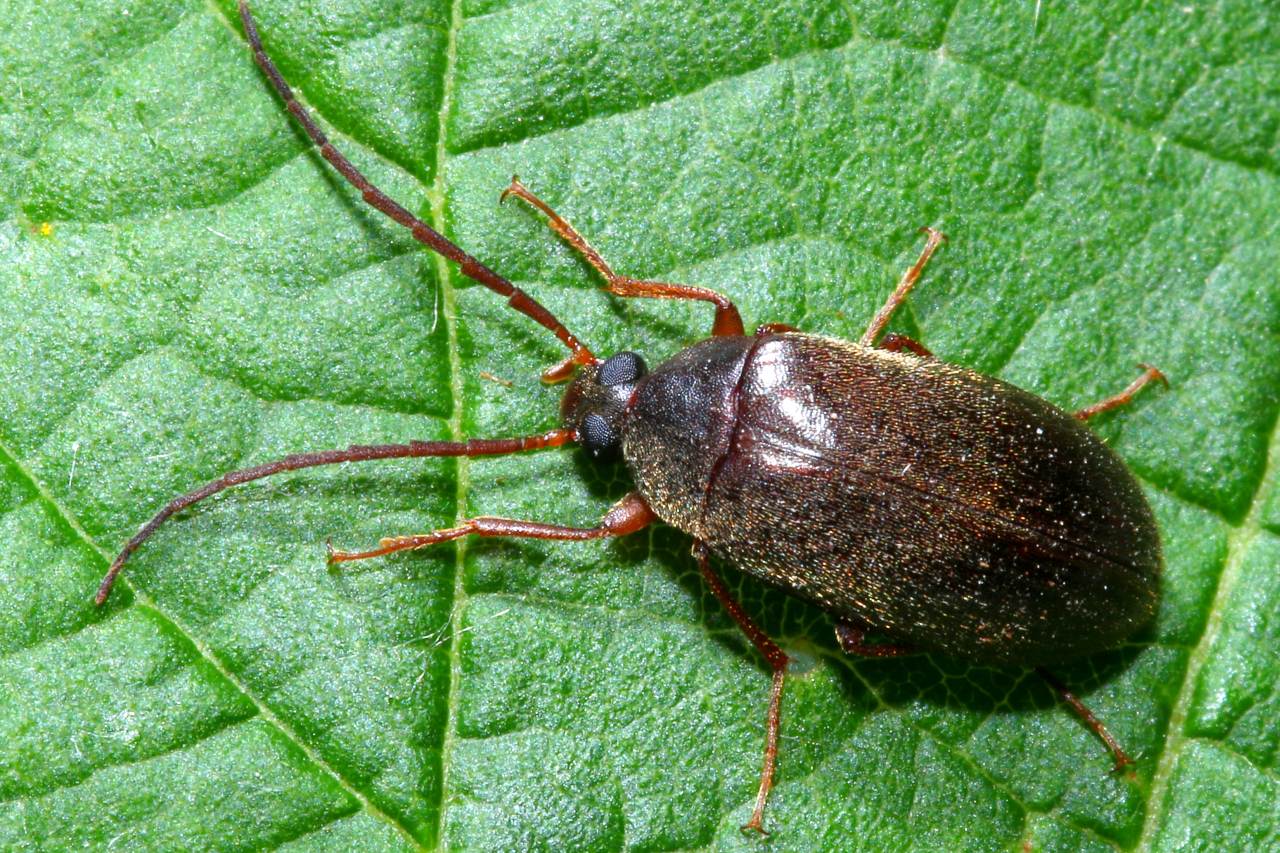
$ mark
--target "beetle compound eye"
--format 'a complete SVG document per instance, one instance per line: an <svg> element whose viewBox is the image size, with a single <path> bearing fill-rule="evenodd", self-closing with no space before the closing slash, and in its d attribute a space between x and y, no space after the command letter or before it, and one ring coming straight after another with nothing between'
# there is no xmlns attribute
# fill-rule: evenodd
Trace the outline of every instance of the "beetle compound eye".
<svg viewBox="0 0 1280 853"><path fill-rule="evenodd" d="M598 457L614 452L617 448L619 437L610 422L602 415L595 413L590 413L583 419L580 429L580 442L583 448L594 457Z"/></svg>
<svg viewBox="0 0 1280 853"><path fill-rule="evenodd" d="M598 381L605 386L613 386L633 383L646 374L646 366L641 356L633 352L619 352L606 360L601 366L598 373Z"/></svg>

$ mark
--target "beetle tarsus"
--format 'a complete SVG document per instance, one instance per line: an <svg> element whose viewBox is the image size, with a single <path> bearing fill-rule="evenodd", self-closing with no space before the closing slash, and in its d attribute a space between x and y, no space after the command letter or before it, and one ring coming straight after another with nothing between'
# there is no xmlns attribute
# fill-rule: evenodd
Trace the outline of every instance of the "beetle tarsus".
<svg viewBox="0 0 1280 853"><path fill-rule="evenodd" d="M501 193L499 197L499 205L504 204L509 196L515 191L514 188L518 186L522 186L518 175L514 174L513 173L510 186Z"/></svg>
<svg viewBox="0 0 1280 853"><path fill-rule="evenodd" d="M949 243L949 239L946 234L929 226L921 226L917 232L918 234L927 235L931 241L935 241L944 244Z"/></svg>
<svg viewBox="0 0 1280 853"><path fill-rule="evenodd" d="M745 835L754 835L762 839L770 837L770 833L762 826L762 816L757 817L754 813L752 819L740 827L740 831Z"/></svg>
<svg viewBox="0 0 1280 853"><path fill-rule="evenodd" d="M1119 774L1136 764L1098 717L1073 693L1058 678L1042 667L1036 667L1035 671L1058 695L1063 702L1080 718L1083 723L1101 739L1111 752L1115 762L1112 771Z"/></svg>
<svg viewBox="0 0 1280 853"><path fill-rule="evenodd" d="M1167 388L1170 387L1169 381L1164 373L1158 368L1146 362L1138 364L1138 367L1151 376L1147 381L1155 380L1159 382Z"/></svg>
<svg viewBox="0 0 1280 853"><path fill-rule="evenodd" d="M1116 775L1124 775L1132 772L1132 768L1135 766L1136 762L1121 749L1117 746L1116 751L1114 755L1115 761L1111 772Z"/></svg>

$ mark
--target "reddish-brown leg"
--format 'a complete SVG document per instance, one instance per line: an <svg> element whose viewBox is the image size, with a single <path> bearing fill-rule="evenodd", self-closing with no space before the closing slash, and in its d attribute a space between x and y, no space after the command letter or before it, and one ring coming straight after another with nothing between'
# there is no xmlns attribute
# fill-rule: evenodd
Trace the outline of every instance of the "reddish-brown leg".
<svg viewBox="0 0 1280 853"><path fill-rule="evenodd" d="M1105 726L1078 697L1073 694L1063 683L1045 669L1038 666L1035 671L1059 696L1085 724L1093 732L1103 741L1111 752L1115 761L1114 772L1121 772L1134 763Z"/></svg>
<svg viewBox="0 0 1280 853"><path fill-rule="evenodd" d="M604 278L609 292L622 297L635 297L696 300L710 302L716 307L711 336L739 336L744 334L744 328L738 308L726 297L707 288L636 279L617 275L597 251L564 219L520 182L517 177L513 177L511 184L502 194L501 200L513 195L535 207L547 217L549 226L592 265Z"/></svg>
<svg viewBox="0 0 1280 853"><path fill-rule="evenodd" d="M1034 671L1056 692L1060 698L1107 746L1115 759L1115 771L1119 772L1134 763L1125 752L1114 737L1088 707L1059 680L1045 669L1037 667ZM834 628L840 647L848 654L866 657L894 657L917 653L911 647L883 644L866 644L864 630L849 623L838 622Z"/></svg>
<svg viewBox="0 0 1280 853"><path fill-rule="evenodd" d="M795 327L782 323L765 323L758 326L755 331L754 336L758 337L767 335L796 332L801 331Z"/></svg>
<svg viewBox="0 0 1280 853"><path fill-rule="evenodd" d="M835 633L842 650L847 654L864 657L895 657L905 655L916 654L915 650L909 647L889 644L869 644L865 642L865 630L845 622L837 622L835 626Z"/></svg>
<svg viewBox="0 0 1280 853"><path fill-rule="evenodd" d="M906 350L919 356L928 358L933 356L932 352L915 340L907 336L897 333L889 333L879 342L878 347L890 352L898 352Z"/></svg>
<svg viewBox="0 0 1280 853"><path fill-rule="evenodd" d="M886 326L897 308L904 300L919 279L926 265L940 244L946 241L946 236L935 229L925 227L920 230L928 236L926 244L916 262L905 272L897 286L887 301L877 313L859 341L863 346L871 346L875 344L876 339Z"/></svg>
<svg viewBox="0 0 1280 853"><path fill-rule="evenodd" d="M1081 420L1086 420L1100 413L1114 409L1129 403L1142 387L1153 381L1158 381L1168 387L1168 380L1160 370L1150 364L1139 364L1144 372L1120 393L1084 408L1074 413L1075 417Z"/></svg>
<svg viewBox="0 0 1280 853"><path fill-rule="evenodd" d="M590 528L578 528L505 518L481 517L465 520L455 527L434 531L427 534L384 538L377 549L360 552L351 552L330 550L329 558L332 563L346 562L384 556L401 551L417 549L467 536L528 538L548 540L577 541L622 536L638 531L656 520L656 516L639 494L633 492L624 497L607 512L598 526Z"/></svg>
<svg viewBox="0 0 1280 853"><path fill-rule="evenodd" d="M192 491L174 498L164 506L126 543L113 561L95 596L95 604L101 606L109 595L116 579L130 556L168 519L178 512L228 488L284 472L322 466L374 460L439 457L474 457L503 455L530 450L563 446L574 441L574 429L557 429L541 435L495 439L475 439L464 441L413 441L406 444L356 445L346 448L294 454L266 463L225 473L220 477Z"/></svg>
<svg viewBox="0 0 1280 853"><path fill-rule="evenodd" d="M763 765L759 789L751 818L742 828L766 835L763 825L763 816L776 769L780 723L780 710L786 670L790 659L782 650L743 610L711 567L707 550L703 543L695 541L693 551L705 582L722 605L773 669L771 692L766 722L766 739Z"/></svg>

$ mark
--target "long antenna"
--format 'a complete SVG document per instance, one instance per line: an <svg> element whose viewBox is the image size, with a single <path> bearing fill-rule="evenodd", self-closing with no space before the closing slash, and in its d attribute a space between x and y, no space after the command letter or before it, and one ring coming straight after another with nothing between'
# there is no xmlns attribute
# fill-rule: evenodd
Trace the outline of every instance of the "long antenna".
<svg viewBox="0 0 1280 853"><path fill-rule="evenodd" d="M143 525L121 550L112 563L95 596L95 604L100 606L107 600L116 579L128 558L172 515L212 495L231 487L282 472L348 462L384 459L426 457L476 457L508 454L522 451L561 446L575 440L574 429L557 429L540 435L497 439L478 439L461 442L443 441L414 441L407 444L357 445L342 449L295 454L260 465L229 472L199 488L173 499Z"/></svg>
<svg viewBox="0 0 1280 853"><path fill-rule="evenodd" d="M288 112L292 114L319 150L320 154L350 183L361 192L364 201L411 231L413 237L439 254L458 264L463 274L506 298L512 308L526 315L552 332L573 353L562 368L591 363L599 360L550 311L510 281L489 268L429 226L375 186L334 146L297 99L292 90L264 49L253 18L245 0L239 0L239 11L243 27L256 61L281 97Z"/></svg>

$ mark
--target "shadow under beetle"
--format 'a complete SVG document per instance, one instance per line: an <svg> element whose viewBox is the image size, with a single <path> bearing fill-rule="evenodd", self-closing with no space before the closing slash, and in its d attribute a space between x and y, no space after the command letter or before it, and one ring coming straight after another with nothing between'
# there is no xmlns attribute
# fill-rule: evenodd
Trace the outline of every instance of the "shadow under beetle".
<svg viewBox="0 0 1280 853"><path fill-rule="evenodd" d="M515 178L501 198L518 197L545 215L551 227L596 269L616 296L702 300L715 306L711 335L649 371L640 355L625 351L601 360L542 305L435 231L373 185L329 143L265 52L245 2L239 13L256 61L320 152L373 206L559 338L571 355L543 375L548 382L572 379L561 404L562 428L527 437L364 446L294 455L231 473L168 503L125 544L96 593L102 605L127 558L171 515L228 487L285 471L368 459L497 455L577 443L594 459L622 456L637 487L613 506L596 527L580 528L481 516L432 533L383 539L376 550L329 553L333 562L366 559L474 535L577 541L622 536L661 520L689 534L706 584L773 669L762 774L749 828L760 831L777 758L781 699L788 657L745 613L710 565L711 555L826 610L834 618L838 642L847 653L879 657L925 650L976 662L1034 667L1106 743L1121 769L1132 761L1088 709L1042 666L1115 646L1151 619L1157 603L1161 556L1157 525L1139 487L1120 459L1081 422L1127 402L1146 382L1164 377L1151 366L1123 392L1071 415L1021 389L934 358L921 344L900 335L879 336L945 237L929 228L924 249L857 343L805 334L780 324L763 325L748 337L735 304L710 289L619 276L573 228ZM887 638L893 645L867 643L867 631Z"/></svg>

